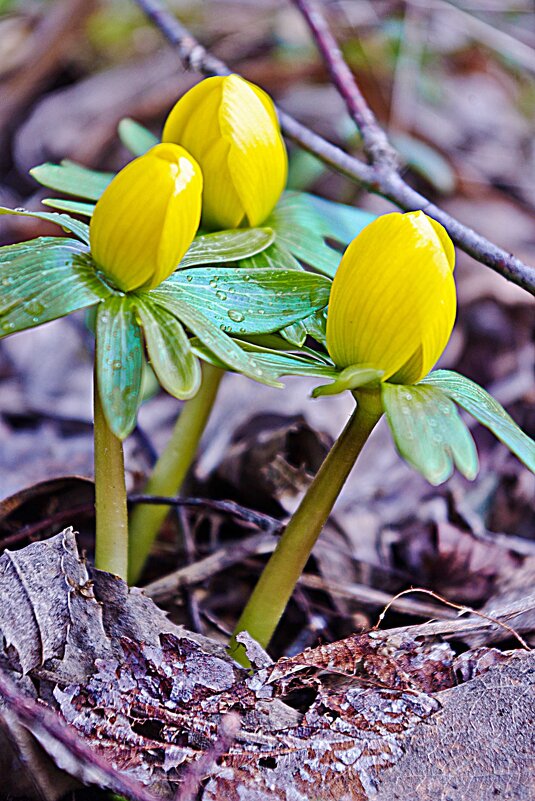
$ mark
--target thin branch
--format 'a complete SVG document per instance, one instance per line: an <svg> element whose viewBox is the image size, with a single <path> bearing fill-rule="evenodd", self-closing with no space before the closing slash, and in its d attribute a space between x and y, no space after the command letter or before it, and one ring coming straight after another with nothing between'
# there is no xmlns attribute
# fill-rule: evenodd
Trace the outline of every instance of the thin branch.
<svg viewBox="0 0 535 801"><path fill-rule="evenodd" d="M138 494L130 494L127 502L136 504L163 505L171 506L175 508L200 508L220 513L237 518L243 521L254 525L261 530L274 534L280 531L283 526L282 522L264 513L258 512L243 506L233 501L225 500L217 500L206 498L186 498L170 496L162 496Z"/></svg>
<svg viewBox="0 0 535 801"><path fill-rule="evenodd" d="M369 191L380 195L389 200L405 211L421 209L445 226L454 242L463 250L474 258L531 293L535 295L535 269L467 227L436 206L406 183L394 169L385 169L385 162L374 164L366 164L321 137L284 112L279 111L279 117L283 131L291 140L335 170L361 185ZM165 7L161 0L134 0L176 49L184 67L209 75L228 75L231 71L226 64L209 53ZM339 63L333 56L332 65ZM374 148L370 141L367 147Z"/></svg>
<svg viewBox="0 0 535 801"><path fill-rule="evenodd" d="M292 0L301 13L308 25L327 67L333 83L344 100L349 113L361 133L364 151L372 165L383 165L394 170L398 162L397 154L390 144L385 133L379 125L372 111L366 102L340 49L332 33L324 16L317 5L305 0Z"/></svg>
<svg viewBox="0 0 535 801"><path fill-rule="evenodd" d="M399 174L390 144L361 93L354 76L344 59L318 3L313 0L293 0L306 22L327 66L334 84L345 101L347 109L360 130L366 152L375 170L378 188L377 193L392 201L405 210L421 209L445 226L453 240L467 253L535 295L535 268L525 265L521 261L470 229L430 202L406 183ZM385 151L385 140L389 147Z"/></svg>
<svg viewBox="0 0 535 801"><path fill-rule="evenodd" d="M371 631L378 630L388 611L401 597L409 594L418 593L425 594L458 611L459 615L470 614L481 618L504 629L513 637L517 639L521 646L528 651L532 650L524 639L513 627L495 617L489 615L465 605L460 605L449 600L431 590L423 588L410 588L396 594L386 605L381 612L377 621Z"/></svg>

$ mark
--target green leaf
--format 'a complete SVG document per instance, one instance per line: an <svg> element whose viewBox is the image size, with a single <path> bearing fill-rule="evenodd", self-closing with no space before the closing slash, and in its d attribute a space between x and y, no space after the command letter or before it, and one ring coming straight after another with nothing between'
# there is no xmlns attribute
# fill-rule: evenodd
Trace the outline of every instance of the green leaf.
<svg viewBox="0 0 535 801"><path fill-rule="evenodd" d="M324 277L302 271L268 270L257 270L245 271L232 268L198 268L177 271L158 287L159 292L187 303L212 321L222 331L234 334L255 334L268 333L282 329L327 305L331 283Z"/></svg>
<svg viewBox="0 0 535 801"><path fill-rule="evenodd" d="M261 252L249 258L241 260L237 266L246 270L261 269L287 269L299 271L303 269L299 261L279 242L276 241L267 248Z"/></svg>
<svg viewBox="0 0 535 801"><path fill-rule="evenodd" d="M112 290L100 280L83 244L69 238L51 237L37 239L14 245L0 248L0 336L30 328L66 315L74 311L94 305L111 294Z"/></svg>
<svg viewBox="0 0 535 801"><path fill-rule="evenodd" d="M521 429L494 398L475 382L455 372L446 370L438 370L429 374L421 383L439 388L448 396L486 427L522 461L535 474L535 441L526 434Z"/></svg>
<svg viewBox="0 0 535 801"><path fill-rule="evenodd" d="M351 365L340 371L335 369L333 378L335 379L333 383L316 387L312 392L312 396L316 398L321 396L325 396L339 394L346 391L352 391L369 384L376 384L383 376L385 372L363 365Z"/></svg>
<svg viewBox="0 0 535 801"><path fill-rule="evenodd" d="M290 251L293 256L330 277L334 276L342 255L327 245L324 240L322 218L301 193L285 192L272 213L265 223L275 230L277 243L282 245Z"/></svg>
<svg viewBox="0 0 535 801"><path fill-rule="evenodd" d="M83 222L76 220L65 214L60 214L48 212L32 212L21 209L11 209L0 206L0 215L14 215L39 219L56 224L66 231L73 233L81 240L88 245L89 242L89 227Z"/></svg>
<svg viewBox="0 0 535 801"><path fill-rule="evenodd" d="M151 300L159 304L184 324L206 347L226 367L234 370L263 383L277 387L281 386L273 372L264 368L254 357L243 351L235 341L228 336L215 324L177 294L162 291L161 287L150 292Z"/></svg>
<svg viewBox="0 0 535 801"><path fill-rule="evenodd" d="M141 392L143 355L141 331L137 318L133 299L128 296L114 295L100 305L97 317L97 345L96 350L98 385L104 414L111 430L119 439L123 439L134 429Z"/></svg>
<svg viewBox="0 0 535 801"><path fill-rule="evenodd" d="M194 397L200 385L201 375L199 362L192 352L188 338L177 318L152 301L149 293L139 293L136 297L136 307L140 316L151 364L161 385L173 396L182 400Z"/></svg>
<svg viewBox="0 0 535 801"><path fill-rule="evenodd" d="M310 194L302 195L302 202L310 205L321 218L320 230L323 235L337 241L346 246L371 222L376 219L376 215L362 209L344 204L335 202Z"/></svg>
<svg viewBox="0 0 535 801"><path fill-rule="evenodd" d="M80 215L85 216L90 218L93 214L95 208L95 204L58 198L46 198L41 201L43 205L63 211Z"/></svg>
<svg viewBox="0 0 535 801"><path fill-rule="evenodd" d="M382 398L388 422L397 448L401 456L433 485L439 485L451 476L455 465L464 476L470 480L474 479L478 471L478 461L476 448L471 435L461 418L453 402L437 387L422 384L406 386L384 383L382 387Z"/></svg>
<svg viewBox="0 0 535 801"><path fill-rule="evenodd" d="M247 341L235 340L244 351L254 353L254 357L257 362L277 376L302 375L329 378L335 378L337 374L337 368L321 363L315 359L284 352L280 352L273 349L263 348ZM197 339L193 339L191 343L194 351L204 358L219 366L225 366L221 361L214 359L208 348Z"/></svg>
<svg viewBox="0 0 535 801"><path fill-rule="evenodd" d="M144 154L159 142L158 138L149 130L139 123L129 118L122 118L118 125L118 135L123 145L136 157Z"/></svg>
<svg viewBox="0 0 535 801"><path fill-rule="evenodd" d="M303 320L300 320L280 330L280 335L291 344L300 347L304 344L307 336L307 329Z"/></svg>
<svg viewBox="0 0 535 801"><path fill-rule="evenodd" d="M240 260L256 254L264 250L273 242L274 234L270 228L250 228L229 230L197 236L186 253L179 266L182 269L200 264L214 264Z"/></svg>
<svg viewBox="0 0 535 801"><path fill-rule="evenodd" d="M30 173L39 183L48 188L73 196L89 200L98 200L113 178L115 173L91 170L68 160L64 160L59 164L47 163L31 168Z"/></svg>
<svg viewBox="0 0 535 801"><path fill-rule="evenodd" d="M327 313L327 308L316 311L313 315L308 317L303 321L306 327L308 334L318 342L326 347L326 335Z"/></svg>
<svg viewBox="0 0 535 801"><path fill-rule="evenodd" d="M279 353L281 352L290 353L298 351L299 356L305 356L320 364L326 365L333 369L338 373L338 368L335 368L332 362L326 353L317 351L304 345L298 348L294 345L289 343L287 339L283 338L280 333L270 333L272 334L253 335L240 337L239 341L242 347L247 350L256 351L255 350Z"/></svg>

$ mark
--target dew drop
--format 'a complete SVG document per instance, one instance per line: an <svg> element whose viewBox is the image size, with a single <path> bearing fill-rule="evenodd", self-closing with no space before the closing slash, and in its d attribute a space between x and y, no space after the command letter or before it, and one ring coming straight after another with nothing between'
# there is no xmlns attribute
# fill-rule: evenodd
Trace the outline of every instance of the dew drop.
<svg viewBox="0 0 535 801"><path fill-rule="evenodd" d="M408 392L406 392L404 396L406 400L411 401L413 398L412 394Z"/></svg>
<svg viewBox="0 0 535 801"><path fill-rule="evenodd" d="M121 360L114 360L111 365L113 370L119 370L122 368L122 364Z"/></svg>
<svg viewBox="0 0 535 801"><path fill-rule="evenodd" d="M239 323L244 321L244 316L240 311L232 309L230 309L227 313L230 319L235 322Z"/></svg>
<svg viewBox="0 0 535 801"><path fill-rule="evenodd" d="M217 287L218 279L216 276L215 278L211 279L209 283L210 287L215 288Z"/></svg>
<svg viewBox="0 0 535 801"><path fill-rule="evenodd" d="M243 280L246 282L249 282L251 280L251 276L248 274L247 274L243 276Z"/></svg>
<svg viewBox="0 0 535 801"><path fill-rule="evenodd" d="M224 292L220 290L219 289L216 293L216 295L219 299L223 301L227 299L227 294Z"/></svg>
<svg viewBox="0 0 535 801"><path fill-rule="evenodd" d="M187 275L186 278L187 281L190 282L192 281L193 277L192 275Z"/></svg>

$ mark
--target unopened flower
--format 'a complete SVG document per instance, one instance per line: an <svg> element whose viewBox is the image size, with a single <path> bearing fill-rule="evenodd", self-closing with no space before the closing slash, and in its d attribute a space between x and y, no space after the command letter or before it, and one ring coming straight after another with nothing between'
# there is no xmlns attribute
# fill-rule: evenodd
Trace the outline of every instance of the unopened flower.
<svg viewBox="0 0 535 801"><path fill-rule="evenodd" d="M382 381L403 384L414 384L427 375L442 353L450 337L456 314L456 293L453 273L455 256L453 245L444 227L420 211L405 213L392 213L380 217L367 226L350 244L342 259L333 282L327 321L327 348L335 364L342 368L360 364L383 372Z"/></svg>
<svg viewBox="0 0 535 801"><path fill-rule="evenodd" d="M257 226L266 219L276 204L285 186L287 175L287 156L273 102L263 90L234 74L229 76L207 78L195 86L178 101L167 118L162 137L163 142L175 142L186 148L200 164L204 177L203 206L203 225L211 229L235 228L241 225Z"/></svg>
<svg viewBox="0 0 535 801"><path fill-rule="evenodd" d="M99 268L120 290L128 291L140 288L149 289L156 287L174 271L192 242L199 225L201 212L202 176L199 166L186 150L174 144L158 144L142 156L132 161L116 175L97 203L90 225L90 244L92 257Z"/></svg>

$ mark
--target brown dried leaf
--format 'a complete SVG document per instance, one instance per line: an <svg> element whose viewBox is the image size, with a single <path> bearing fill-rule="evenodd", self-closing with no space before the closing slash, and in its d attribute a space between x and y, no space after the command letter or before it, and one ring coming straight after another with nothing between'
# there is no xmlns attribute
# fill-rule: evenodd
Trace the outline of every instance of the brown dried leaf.
<svg viewBox="0 0 535 801"><path fill-rule="evenodd" d="M269 664L259 651L262 668L252 675L230 661L221 646L173 626L151 601L113 576L96 572L94 592L84 564L78 556L72 530L0 559L0 621L8 646L4 659L15 678L24 670L38 685L44 705L28 704L2 678L0 692L9 708L2 712L5 721L22 723L65 771L87 783L95 783L137 798L172 797L186 787L189 798L225 801L370 801L374 799L447 798L451 801L487 801L495 789L505 797L526 801L534 796L518 782L534 764L528 746L528 719L534 712L533 688L534 656L530 653L506 654L483 647L457 658L449 645L414 638L410 630L370 632ZM20 607L26 633L16 626ZM493 778L493 765L499 765L499 778Z"/></svg>

